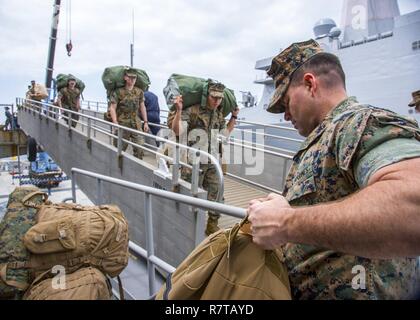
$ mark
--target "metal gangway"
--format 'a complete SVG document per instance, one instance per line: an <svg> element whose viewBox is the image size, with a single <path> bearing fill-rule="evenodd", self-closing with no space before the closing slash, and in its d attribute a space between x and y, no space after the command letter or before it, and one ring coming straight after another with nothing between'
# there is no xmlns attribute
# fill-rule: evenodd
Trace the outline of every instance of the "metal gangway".
<svg viewBox="0 0 420 320"><path fill-rule="evenodd" d="M245 141L223 140L225 151L235 160L235 155L240 154L238 163L234 161L228 165L228 173L224 176L218 159L204 151L188 147L177 143L169 138L169 132L155 136L103 121L103 111L83 109L80 113L65 110L50 104L18 98L16 102L19 109L19 121L26 134L36 139L66 173L75 167L101 175L166 191L176 191L181 195L190 196L200 199L206 199L206 192L199 188L199 159L203 158L208 160L216 167L219 180L219 200L224 199L225 204L245 209L251 199L266 197L267 193L275 192L280 193L287 169L293 159L292 151L281 153L261 146ZM158 224L155 228L155 249L158 255L173 265L178 265L204 238L205 214L199 207L192 207L181 202L176 205L163 199L153 198L153 205ZM102 185L101 181L94 182L82 176L78 181L78 187L91 199L100 199L99 203L113 203L119 205L129 220L131 237L136 244L146 247L146 222L138 205L137 194L129 191L123 191L110 185ZM243 161L247 154L255 154L254 164L264 163L263 170L255 175L247 175L247 167ZM137 145L122 138L124 130L143 136L148 142L143 145ZM123 142L133 147L141 148L145 153L143 160L136 159L128 152L121 151ZM182 181L179 172L181 167L190 168L193 173L192 184ZM228 215L223 215L220 224L223 228L232 226L239 219ZM194 156L193 162L182 161L182 152L188 152ZM75 128L71 127L71 121L67 121L71 114L77 115L79 119ZM166 156L158 145L170 145L172 152ZM165 124L160 126L168 131Z"/></svg>

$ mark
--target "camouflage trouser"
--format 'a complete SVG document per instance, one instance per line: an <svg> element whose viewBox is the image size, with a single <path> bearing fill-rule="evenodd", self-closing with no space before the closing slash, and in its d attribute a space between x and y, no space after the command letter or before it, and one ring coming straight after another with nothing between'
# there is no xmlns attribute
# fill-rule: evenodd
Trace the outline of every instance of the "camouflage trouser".
<svg viewBox="0 0 420 320"><path fill-rule="evenodd" d="M214 165L203 164L199 167L202 171L199 178L199 186L203 188L203 189L207 191L207 199L210 201L217 201L218 187L219 180ZM187 182L191 183L192 179L192 169L183 167L181 170L181 178ZM213 211L208 211L208 216L215 218L220 218L220 213Z"/></svg>
<svg viewBox="0 0 420 320"><path fill-rule="evenodd" d="M74 114L66 112L63 112L63 116L65 117L65 121L68 125L69 118L68 120L69 117L74 120L76 120L71 122L71 125L74 129L77 125L77 122L75 121L79 121L79 116L78 114ZM73 109L67 106L63 106L63 108L68 109L72 111L77 112L77 110L75 109Z"/></svg>
<svg viewBox="0 0 420 320"><path fill-rule="evenodd" d="M140 145L144 145L144 139L141 135L133 133L127 131L123 131L122 139L130 141L133 143ZM133 146L133 155L138 158L141 159L143 158L144 154L143 150L139 148ZM126 151L127 147L128 147L128 143L124 142L123 141L122 147L122 151ZM115 147L118 147L118 139L114 139L113 143ZM140 126L140 128L131 128L137 130L142 131ZM130 128L130 125L126 127ZM118 135L117 131L115 135ZM120 124L123 125L125 124Z"/></svg>

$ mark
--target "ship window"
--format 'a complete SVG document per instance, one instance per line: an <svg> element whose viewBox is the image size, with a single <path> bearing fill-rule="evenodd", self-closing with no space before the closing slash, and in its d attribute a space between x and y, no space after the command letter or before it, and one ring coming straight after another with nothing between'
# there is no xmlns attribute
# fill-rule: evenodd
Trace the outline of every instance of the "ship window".
<svg viewBox="0 0 420 320"><path fill-rule="evenodd" d="M414 43L413 41L412 48L413 50L417 50L420 49L420 41L415 41Z"/></svg>

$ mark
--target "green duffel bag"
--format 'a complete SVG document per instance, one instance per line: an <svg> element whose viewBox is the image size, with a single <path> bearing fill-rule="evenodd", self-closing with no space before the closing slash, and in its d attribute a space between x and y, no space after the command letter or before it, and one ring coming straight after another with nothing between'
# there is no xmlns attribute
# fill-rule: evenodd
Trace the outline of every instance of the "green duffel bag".
<svg viewBox="0 0 420 320"><path fill-rule="evenodd" d="M22 266L29 260L30 254L24 245L23 238L27 231L36 224L37 209L29 206L40 205L46 202L48 196L44 193L40 192L38 188L32 187L18 187L10 194L6 213L0 224L0 299L20 299L28 288L31 282L30 270Z"/></svg>
<svg viewBox="0 0 420 320"><path fill-rule="evenodd" d="M206 107L208 94L208 84L212 80L177 74L172 74L168 80L167 86L162 90L166 99L167 104L171 111L175 110L173 103L174 97L181 95L183 96L183 100L184 108L188 108L194 105L199 104ZM224 116L226 116L234 110L237 106L236 98L233 90L226 88L224 91L224 98L220 107L223 111Z"/></svg>
<svg viewBox="0 0 420 320"><path fill-rule="evenodd" d="M137 80L135 86L139 88L144 91L147 91L151 83L149 77L145 71L140 69L132 68L125 66L116 66L112 67L109 67L105 69L102 75L102 81L104 86L107 91L108 98L112 91L116 90L117 88L121 88L125 86L124 76L127 69L128 69L137 74Z"/></svg>
<svg viewBox="0 0 420 320"><path fill-rule="evenodd" d="M63 88L67 87L68 81L69 78L72 77L76 79L76 88L80 90L80 91L82 94L85 88L85 83L76 77L70 74L66 75L67 74L58 74L56 79L57 83L57 90L59 91Z"/></svg>

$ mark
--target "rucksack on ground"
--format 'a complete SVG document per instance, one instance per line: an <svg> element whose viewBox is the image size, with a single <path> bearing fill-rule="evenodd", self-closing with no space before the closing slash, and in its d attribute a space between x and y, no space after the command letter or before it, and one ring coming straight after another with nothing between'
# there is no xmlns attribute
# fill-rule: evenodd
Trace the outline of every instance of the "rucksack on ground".
<svg viewBox="0 0 420 320"><path fill-rule="evenodd" d="M66 75L67 74L58 74L56 78L57 84L57 91L59 91L63 88L67 87L68 83L68 79L71 77L75 79L76 81L76 88L79 89L80 93L82 94L85 89L85 83L81 80L74 76L70 74Z"/></svg>
<svg viewBox="0 0 420 320"><path fill-rule="evenodd" d="M67 275L86 267L94 267L110 277L118 276L128 264L128 224L123 214L117 206L86 207L73 204L52 204L47 201L47 196L34 187L18 187L9 197L7 211L0 225L0 299L20 299L35 278L49 274L53 267L63 266Z"/></svg>
<svg viewBox="0 0 420 320"><path fill-rule="evenodd" d="M207 104L208 90L208 85L211 79L206 79L184 75L178 74L172 74L168 80L167 85L163 90L164 95L166 99L167 104L171 111L175 110L173 103L174 97L181 95L183 96L183 104L185 109L198 104L204 106ZM224 98L219 108L222 110L225 117L234 110L237 106L236 98L232 89L225 88L224 93Z"/></svg>
<svg viewBox="0 0 420 320"><path fill-rule="evenodd" d="M291 294L287 269L282 260L282 254L278 251L265 251L254 244L251 237L246 231L247 221L245 220L241 223L236 225L231 229L219 231L206 239L184 260L172 275L168 276L166 283L156 295L156 300L291 300Z"/></svg>
<svg viewBox="0 0 420 320"><path fill-rule="evenodd" d="M6 213L0 224L0 299L19 299L23 294L31 282L30 270L20 266L29 260L29 253L23 243L23 237L30 228L36 224L36 219L37 209L33 207L29 207L24 204L30 202L34 207L43 204L47 199L47 195L43 193L36 187L17 187L9 196Z"/></svg>
<svg viewBox="0 0 420 320"><path fill-rule="evenodd" d="M137 75L137 79L135 85L137 87L143 91L147 91L151 83L148 74L143 70L130 67L126 66L115 66L111 67L106 67L102 75L102 81L107 93L108 100L113 91L117 89L125 86L124 76L127 69L129 69ZM104 114L104 120L112 122L109 111L109 103L108 105L108 110Z"/></svg>
<svg viewBox="0 0 420 320"><path fill-rule="evenodd" d="M24 295L23 300L110 300L112 296L112 291L111 286L108 280L100 270L91 267L83 268L71 274L60 275L59 273L53 274L49 272L36 279Z"/></svg>

